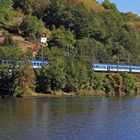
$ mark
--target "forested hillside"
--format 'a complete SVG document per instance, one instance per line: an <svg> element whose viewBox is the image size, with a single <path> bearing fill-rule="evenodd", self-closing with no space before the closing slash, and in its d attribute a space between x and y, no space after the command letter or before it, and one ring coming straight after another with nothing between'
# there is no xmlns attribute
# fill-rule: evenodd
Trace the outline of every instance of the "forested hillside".
<svg viewBox="0 0 140 140"><path fill-rule="evenodd" d="M0 0L0 59L11 60L16 60L10 64L5 64L7 65L0 64L0 93L3 95L8 94L17 96L23 93L30 93L34 91L41 93L45 93L57 91L74 92L78 93L86 91L103 92L107 94L111 93L118 95L122 93L126 94L138 91L138 82L136 77L126 73L120 74L98 74L93 72L92 67L93 63L119 63L140 65L140 25L139 21L140 17L130 12L128 13L122 13L117 9L116 5L107 0L106 0L101 4L93 0L18 0ZM44 35L48 37L48 41L43 48L44 55L44 59L48 61L49 65L39 70L32 70L29 60L34 59L41 59L41 54L40 37ZM39 45L34 56L33 54L34 49L33 47ZM28 63L22 63L22 66L17 67L17 63L21 65L20 61L25 61Z"/></svg>

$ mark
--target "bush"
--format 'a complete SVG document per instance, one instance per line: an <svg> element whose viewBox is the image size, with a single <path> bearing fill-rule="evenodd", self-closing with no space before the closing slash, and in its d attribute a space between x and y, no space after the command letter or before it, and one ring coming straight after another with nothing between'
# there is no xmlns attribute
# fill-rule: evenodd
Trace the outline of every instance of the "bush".
<svg viewBox="0 0 140 140"><path fill-rule="evenodd" d="M27 15L23 20L23 22L21 24L21 29L24 36L25 37L29 39L29 40L36 41L34 40L38 39L43 35L45 28L43 21L39 20L38 18L31 15Z"/></svg>

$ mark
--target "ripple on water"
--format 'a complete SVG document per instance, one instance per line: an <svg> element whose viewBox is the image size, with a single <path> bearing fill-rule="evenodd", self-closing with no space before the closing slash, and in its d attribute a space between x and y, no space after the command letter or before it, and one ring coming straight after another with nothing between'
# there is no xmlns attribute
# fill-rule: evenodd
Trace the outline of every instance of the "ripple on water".
<svg viewBox="0 0 140 140"><path fill-rule="evenodd" d="M14 100L10 99L4 100L0 100L0 139L3 140L64 140L136 140L140 139L140 97L135 97L131 98L80 98L58 99L20 99Z"/></svg>

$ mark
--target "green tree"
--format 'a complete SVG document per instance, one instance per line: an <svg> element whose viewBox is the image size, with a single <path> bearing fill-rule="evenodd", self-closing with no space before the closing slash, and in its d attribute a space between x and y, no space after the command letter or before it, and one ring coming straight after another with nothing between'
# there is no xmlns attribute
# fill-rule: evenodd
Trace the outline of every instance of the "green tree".
<svg viewBox="0 0 140 140"><path fill-rule="evenodd" d="M62 24L67 28L69 28L75 33L76 37L77 38L88 37L92 31L93 28L91 23L90 20L90 14L85 7L81 4L78 5L74 7L69 7L65 10L63 12L60 18L60 25Z"/></svg>
<svg viewBox="0 0 140 140"><path fill-rule="evenodd" d="M31 13L32 12L32 8L31 7L34 1L35 0L13 0L14 4L14 6L13 4L14 8L20 8L26 13Z"/></svg>
<svg viewBox="0 0 140 140"><path fill-rule="evenodd" d="M45 30L44 23L40 20L36 18L37 17L31 15L27 15L23 20L23 22L21 24L21 29L24 36L25 37L28 39L33 40L31 41L35 41L35 40L40 38L43 34Z"/></svg>
<svg viewBox="0 0 140 140"><path fill-rule="evenodd" d="M49 51L49 55L47 57L49 62L49 66L48 64L47 68L43 68L37 72L37 91L43 92L54 91L63 90L64 86L65 88L66 80L66 76L64 67L65 63L65 51L63 51L57 48L58 47L54 47L50 50Z"/></svg>
<svg viewBox="0 0 140 140"><path fill-rule="evenodd" d="M125 72L126 73L121 73L121 75L123 78L123 91L124 91L126 95L131 93L133 91L134 93L135 91L134 92L135 86L136 80L134 76L129 74Z"/></svg>
<svg viewBox="0 0 140 140"><path fill-rule="evenodd" d="M32 4L33 14L40 18L43 18L44 16L45 11L49 6L51 4L51 0L42 0L40 3L40 0L34 0L34 2Z"/></svg>
<svg viewBox="0 0 140 140"><path fill-rule="evenodd" d="M66 8L68 4L67 1L68 0L51 0L51 4L47 7L45 11L45 15L43 16L43 20L44 20L46 24L51 26L53 25L57 26L57 27L61 25L60 20L62 18L60 18L63 12Z"/></svg>
<svg viewBox="0 0 140 140"><path fill-rule="evenodd" d="M75 45L75 37L74 35L71 31L67 30L63 29L65 28L59 28L55 30L54 29L52 36L49 41L49 46L52 47L56 47L54 46L61 48L65 48L65 50L68 46L71 47L72 50L74 43Z"/></svg>
<svg viewBox="0 0 140 140"><path fill-rule="evenodd" d="M12 23L11 22L15 16L16 14L13 9L12 7L13 3L13 1L12 0L8 0L4 1L5 0L0 0L0 28L8 29L11 25Z"/></svg>
<svg viewBox="0 0 140 140"><path fill-rule="evenodd" d="M10 96L16 96L21 95L26 92L25 91L29 93L29 89L33 89L33 85L35 84L34 80L35 81L34 73L30 67L30 64L24 60L26 57L22 51L15 47L8 47L4 46L6 47L0 47L1 54L0 55L0 91L2 97L3 95L3 97L7 95ZM30 75L29 72L29 71L30 71ZM29 69L31 70L27 70Z"/></svg>
<svg viewBox="0 0 140 140"><path fill-rule="evenodd" d="M12 38L13 37L9 34L6 34L5 38L3 42L4 47L5 46L7 46L11 47L12 45L12 47L16 46L16 44Z"/></svg>

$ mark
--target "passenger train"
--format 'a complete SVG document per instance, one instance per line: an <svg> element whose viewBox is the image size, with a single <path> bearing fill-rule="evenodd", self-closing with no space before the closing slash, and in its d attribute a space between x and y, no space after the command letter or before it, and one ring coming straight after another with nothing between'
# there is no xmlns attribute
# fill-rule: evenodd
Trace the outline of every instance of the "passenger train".
<svg viewBox="0 0 140 140"><path fill-rule="evenodd" d="M140 73L140 66L127 65L119 64L93 64L93 70L96 72L123 72L136 73Z"/></svg>
<svg viewBox="0 0 140 140"><path fill-rule="evenodd" d="M123 72L136 73L140 73L140 66L129 65L121 64L103 64L97 63L99 64L93 64L93 70L96 72ZM40 68L44 65L45 66L49 64L49 62L45 60L32 60L30 61L31 63L32 68L36 69L39 68ZM0 60L0 62L5 63L9 62L8 63L13 62L14 61L8 60Z"/></svg>
<svg viewBox="0 0 140 140"><path fill-rule="evenodd" d="M97 71L100 72L123 72L136 73L140 73L140 66L129 65L119 64L93 64L93 69L96 73ZM42 65L48 65L48 61L38 60L31 60L32 66L34 68L41 68Z"/></svg>

